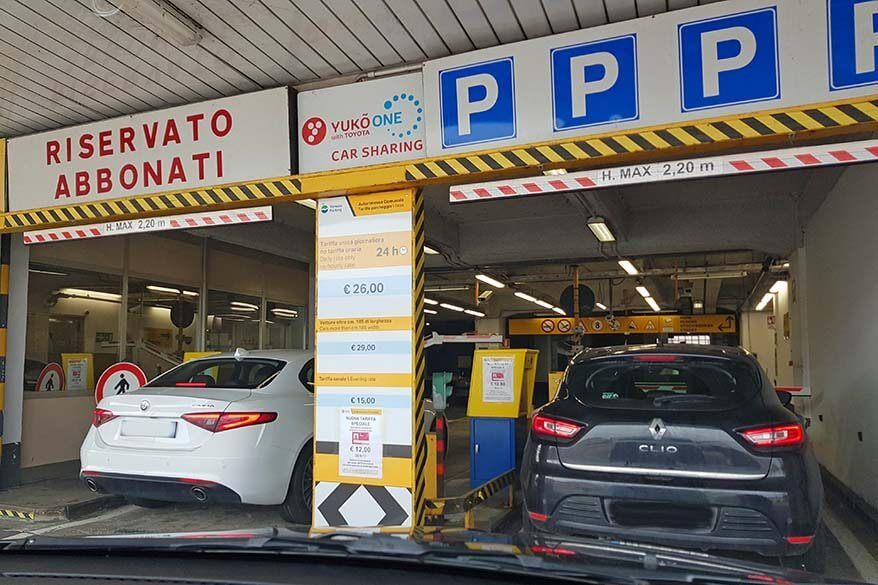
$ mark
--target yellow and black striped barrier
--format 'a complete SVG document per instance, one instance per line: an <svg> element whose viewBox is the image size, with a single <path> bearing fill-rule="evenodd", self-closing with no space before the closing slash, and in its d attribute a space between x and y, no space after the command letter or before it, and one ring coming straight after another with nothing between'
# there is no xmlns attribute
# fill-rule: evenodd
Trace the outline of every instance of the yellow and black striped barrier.
<svg viewBox="0 0 878 585"><path fill-rule="evenodd" d="M424 196L420 189L413 192L412 217L412 237L414 252L412 276L413 280L412 298L414 307L413 348L412 356L413 362L413 372L412 385L414 394L413 401L413 445L414 449L413 468L414 487L413 494L413 526L422 526L425 512L425 492L426 488L425 471L427 463L428 447L424 425L424 403L426 398L424 341L423 337L425 326L424 299L425 295L425 273L424 269L425 255L425 219Z"/></svg>
<svg viewBox="0 0 878 585"><path fill-rule="evenodd" d="M12 509L0 509L0 517L4 517L17 519L22 520L28 520L32 521L35 520L36 516L34 512L28 512Z"/></svg>
<svg viewBox="0 0 878 585"><path fill-rule="evenodd" d="M465 528L473 528L473 510L478 506L503 489L514 485L516 478L515 470L511 470L460 496L426 500L426 517L432 521L438 521L451 514L464 514Z"/></svg>
<svg viewBox="0 0 878 585"><path fill-rule="evenodd" d="M459 182L491 180L534 173L550 168L582 168L623 164L630 161L666 159L706 152L717 152L878 130L878 95L818 104L801 106L586 136L542 143L399 163L300 175L217 186L198 190L178 191L7 213L0 215L0 231L8 232L213 209L242 207L300 199L376 192Z"/></svg>

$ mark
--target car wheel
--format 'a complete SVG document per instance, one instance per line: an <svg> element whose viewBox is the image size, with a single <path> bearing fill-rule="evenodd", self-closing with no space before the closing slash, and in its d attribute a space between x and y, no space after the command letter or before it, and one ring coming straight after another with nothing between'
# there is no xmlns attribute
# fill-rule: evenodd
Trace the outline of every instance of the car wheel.
<svg viewBox="0 0 878 585"><path fill-rule="evenodd" d="M139 507L151 509L165 507L171 504L171 502L142 498L129 497L125 499L131 504Z"/></svg>
<svg viewBox="0 0 878 585"><path fill-rule="evenodd" d="M787 567L807 571L816 574L821 575L825 572L826 566L826 538L824 534L826 528L821 524L809 549L801 555L791 555L784 558L784 565Z"/></svg>
<svg viewBox="0 0 878 585"><path fill-rule="evenodd" d="M302 451L294 467L286 497L280 509L281 516L287 521L298 524L311 524L311 514L313 483L313 445L309 442Z"/></svg>

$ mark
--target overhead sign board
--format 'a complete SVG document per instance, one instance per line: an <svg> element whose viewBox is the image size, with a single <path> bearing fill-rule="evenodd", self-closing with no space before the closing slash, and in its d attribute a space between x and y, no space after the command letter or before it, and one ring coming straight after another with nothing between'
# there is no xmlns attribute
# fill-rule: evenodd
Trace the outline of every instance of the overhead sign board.
<svg viewBox="0 0 878 585"><path fill-rule="evenodd" d="M425 142L423 90L422 74L417 73L352 84L302 92L297 95L298 113L299 170L304 173L324 171L417 159L426 156Z"/></svg>
<svg viewBox="0 0 878 585"><path fill-rule="evenodd" d="M878 40L874 18L878 11L877 0L744 0L713 4L466 53L427 62L423 70L427 112L427 155L433 156L558 139L629 128L646 127L758 110L823 102L874 93L878 78L875 50ZM674 146L688 143L669 133L658 133L657 138ZM741 129L742 136L750 136L754 131Z"/></svg>
<svg viewBox="0 0 878 585"><path fill-rule="evenodd" d="M289 92L285 87L90 123L8 140L9 180L9 210L16 211L90 202L288 175L292 172L290 147Z"/></svg>
<svg viewBox="0 0 878 585"><path fill-rule="evenodd" d="M720 334L735 333L737 321L733 315L639 315L611 317L605 316L583 317L578 320L572 317L547 317L512 319L508 321L509 335L571 335L577 332L585 334L630 334L673 333L715 333Z"/></svg>

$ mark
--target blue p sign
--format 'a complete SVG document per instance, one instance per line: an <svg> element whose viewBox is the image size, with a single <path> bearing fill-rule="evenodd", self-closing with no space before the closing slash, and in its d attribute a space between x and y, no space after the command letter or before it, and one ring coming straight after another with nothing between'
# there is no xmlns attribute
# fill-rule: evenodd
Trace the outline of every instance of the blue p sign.
<svg viewBox="0 0 878 585"><path fill-rule="evenodd" d="M509 57L501 59L439 71L441 130L443 147L451 147L516 137L513 59Z"/></svg>
<svg viewBox="0 0 878 585"><path fill-rule="evenodd" d="M830 86L831 90L836 90L878 83L878 67L876 67L876 49L878 42L878 0L828 0L828 7Z"/></svg>
<svg viewBox="0 0 878 585"><path fill-rule="evenodd" d="M554 125L556 131L634 119L638 118L638 102L636 36L631 35L555 49L551 50L551 61Z"/></svg>
<svg viewBox="0 0 878 585"><path fill-rule="evenodd" d="M678 36L680 59L682 110L687 111L780 98L780 88L777 39L777 16L775 6L752 11L682 24L678 26Z"/></svg>

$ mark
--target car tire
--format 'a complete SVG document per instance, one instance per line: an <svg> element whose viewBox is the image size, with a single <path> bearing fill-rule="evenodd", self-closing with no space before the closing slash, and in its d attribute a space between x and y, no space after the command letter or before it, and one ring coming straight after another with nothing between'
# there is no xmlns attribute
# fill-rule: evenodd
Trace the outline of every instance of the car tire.
<svg viewBox="0 0 878 585"><path fill-rule="evenodd" d="M129 497L125 499L129 502L127 503L140 507L150 509L155 509L165 507L170 505L172 503L166 501L142 498Z"/></svg>
<svg viewBox="0 0 878 585"><path fill-rule="evenodd" d="M292 473L286 497L280 508L280 513L283 519L289 522L297 524L311 524L311 511L313 484L313 448L310 441L303 449L299 456Z"/></svg>
<svg viewBox="0 0 878 585"><path fill-rule="evenodd" d="M791 555L784 558L784 565L788 568L799 569L819 575L824 575L826 568L826 539L825 532L826 528L821 523L815 535L815 537L810 547L802 555Z"/></svg>

